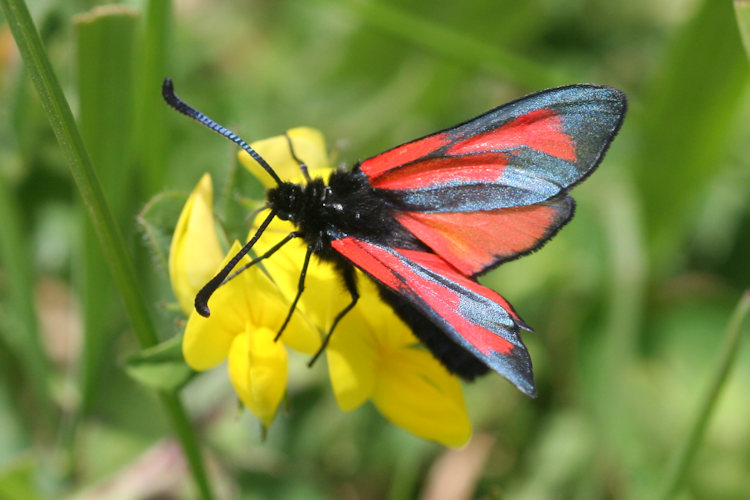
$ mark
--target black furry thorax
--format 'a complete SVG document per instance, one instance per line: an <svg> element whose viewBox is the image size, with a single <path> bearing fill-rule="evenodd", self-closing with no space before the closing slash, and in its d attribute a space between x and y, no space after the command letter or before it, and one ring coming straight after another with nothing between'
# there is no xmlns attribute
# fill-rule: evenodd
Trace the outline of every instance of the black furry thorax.
<svg viewBox="0 0 750 500"><path fill-rule="evenodd" d="M356 166L351 171L339 170L332 173L327 184L323 178L315 178L304 184L297 184L286 182L268 190L267 199L269 207L277 212L279 218L292 222L298 229L302 237L312 248L314 253L326 260L337 260L338 253L333 252L330 245L332 240L348 236L376 242L388 242L404 248L413 248L418 244L414 237L403 228L394 217L394 209L383 196L379 196L369 183L365 175Z"/></svg>

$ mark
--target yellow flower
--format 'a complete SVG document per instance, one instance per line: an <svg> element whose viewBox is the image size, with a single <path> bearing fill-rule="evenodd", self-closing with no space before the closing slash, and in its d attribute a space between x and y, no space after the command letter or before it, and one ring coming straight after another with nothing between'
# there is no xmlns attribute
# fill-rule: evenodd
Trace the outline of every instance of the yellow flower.
<svg viewBox="0 0 750 500"><path fill-rule="evenodd" d="M380 301L375 286L361 273L357 273L361 298L357 305L338 325L327 351L329 374L338 405L344 410L352 410L370 399L386 418L419 436L451 446L462 446L470 438L471 429L460 384L429 352L419 346L417 340L391 309ZM327 333L336 315L351 301L332 266L313 257L308 268L305 290L298 304L299 311L323 332ZM262 263L285 297L291 302L297 292L299 276L306 249L304 242L298 239L287 244ZM295 155L307 164L311 177L327 176L330 172L321 133L312 129L298 128L287 132L293 143ZM285 136L277 136L252 145L273 167L282 179L302 180L299 166L292 156ZM268 228L255 247L256 254L261 254L296 228L290 223L276 219ZM274 181L243 151L238 154L242 163L270 187ZM258 216L256 224L267 215L263 213Z"/></svg>
<svg viewBox="0 0 750 500"><path fill-rule="evenodd" d="M177 223L171 243L169 257L169 274L173 289L182 310L187 315L192 311L194 298L198 290L212 278L223 256L214 226L212 181L209 174L204 174L186 202Z"/></svg>
<svg viewBox="0 0 750 500"><path fill-rule="evenodd" d="M471 436L471 425L466 410L461 387L457 378L449 373L427 350L418 345L418 341L389 307L379 300L374 284L365 279L359 279L359 286L362 297L354 310L341 321L327 348L329 375L338 404L343 411L353 410L370 398L384 416L396 424L421 437L456 447L464 445Z"/></svg>
<svg viewBox="0 0 750 500"><path fill-rule="evenodd" d="M241 273L217 290L211 298L211 307L214 313L207 319L193 311L188 320L183 341L183 354L188 365L197 370L205 370L215 367L227 358L230 377L235 390L243 403L268 427L271 423L285 392L288 372L286 346L308 354L316 352L321 341L316 331L298 315L293 316L280 342L275 342L274 338L288 312L289 304L272 281L256 266ZM241 249L240 243L235 242L222 266ZM239 265L249 262L247 256Z"/></svg>
<svg viewBox="0 0 750 500"><path fill-rule="evenodd" d="M217 312L207 319L194 312L193 301L197 291L221 269L241 247L236 241L226 257L222 257L214 225L211 180L207 173L197 185L183 209L174 234L170 250L169 267L172 286L184 312L189 315L183 341L183 354L188 365L197 370L207 370L228 359L230 379L241 401L267 426L271 423L285 391L288 371L285 345L309 354L316 352L321 341L318 333L297 314L292 318L282 342L273 342L289 308L289 302L270 279L257 267L248 269L218 289L211 298L211 305ZM246 257L238 266L250 261Z"/></svg>
<svg viewBox="0 0 750 500"><path fill-rule="evenodd" d="M296 156L305 162L310 172L330 167L325 146L324 138L321 132L315 129L307 127L299 127L286 131L293 144ZM282 180L294 180L302 177L299 166L292 156L287 139L283 135L270 138L251 143L252 148L266 160ZM268 188L274 187L275 183L268 173L242 149L238 154L241 163Z"/></svg>

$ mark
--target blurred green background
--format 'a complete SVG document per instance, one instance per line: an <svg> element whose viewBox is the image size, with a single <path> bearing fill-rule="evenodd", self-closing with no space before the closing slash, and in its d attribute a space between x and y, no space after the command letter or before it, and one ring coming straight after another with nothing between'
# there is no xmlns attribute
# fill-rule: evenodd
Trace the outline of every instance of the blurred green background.
<svg viewBox="0 0 750 500"><path fill-rule="evenodd" d="M580 499L657 497L677 485L679 498L750 499L750 348L728 347L738 357L715 408L704 404L720 361L730 316L750 281L750 70L731 0L546 1L439 1L133 1L103 8L83 0L34 0L30 10L133 259L161 341L182 332L168 283L163 250L180 206L203 172L211 171L227 224L243 228L241 197L261 198L260 186L235 168L235 146L168 109L160 100L159 82L170 75L180 96L251 141L305 124L324 131L337 162L355 162L412 138L453 125L521 95L555 85L589 81L618 87L628 94L631 106L623 128L598 172L574 191L578 216L543 251L501 267L482 280L508 298L537 333L524 336L535 364L539 398L529 400L499 376L489 376L465 388L476 436L463 450L447 450L388 424L371 406L346 414L337 409L322 362L309 371L304 357L292 358L288 403L264 440L257 420L240 412L223 368L195 377L180 393L201 444L213 494L220 498L437 498ZM0 33L0 498L189 498L199 496L156 392L125 374L139 348L66 163L5 22ZM709 425L685 473L677 466L686 444L702 428L696 421L700 407L708 408Z"/></svg>

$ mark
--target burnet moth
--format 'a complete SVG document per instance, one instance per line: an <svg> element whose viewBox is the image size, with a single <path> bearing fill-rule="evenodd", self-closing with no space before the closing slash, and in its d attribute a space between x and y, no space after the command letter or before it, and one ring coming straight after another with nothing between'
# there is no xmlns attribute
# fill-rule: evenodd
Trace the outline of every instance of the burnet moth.
<svg viewBox="0 0 750 500"><path fill-rule="evenodd" d="M307 245L297 293L276 338L284 331L301 295L311 255L335 265L352 300L339 312L312 363L326 346L338 322L356 305L359 296L354 268L360 269L377 284L382 298L448 370L469 381L493 369L530 397L536 394L530 357L518 331L531 329L502 296L477 282L478 277L499 265L538 249L572 218L576 204L567 191L587 177L598 166L621 125L628 104L622 91L604 86L581 84L544 90L496 108L463 123L401 145L359 163L350 170L339 169L327 180L311 178L305 165L289 147L304 176L303 185L282 181L269 164L241 138L182 101L174 92L171 79L164 80L162 94L169 105L238 144L267 171L277 185L266 192L267 215L247 244L195 297L195 308L202 316L209 316L208 299L230 274L275 217L293 222L297 229L245 267L261 261L293 239L301 238Z"/></svg>

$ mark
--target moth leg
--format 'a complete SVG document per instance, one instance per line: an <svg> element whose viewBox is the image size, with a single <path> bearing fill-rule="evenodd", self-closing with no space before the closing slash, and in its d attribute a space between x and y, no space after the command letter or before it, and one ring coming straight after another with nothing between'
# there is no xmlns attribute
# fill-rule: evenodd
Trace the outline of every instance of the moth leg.
<svg viewBox="0 0 750 500"><path fill-rule="evenodd" d="M263 254L254 258L248 263L237 269L224 280L221 284L223 285L247 269L268 258L271 256L283 246L291 240L302 236L302 233L295 231L290 233Z"/></svg>
<svg viewBox="0 0 750 500"><path fill-rule="evenodd" d="M286 131L283 135L286 137L291 155L298 164L301 171L307 182L311 181L309 174L307 165L298 158L294 150L292 141L290 137Z"/></svg>
<svg viewBox="0 0 750 500"><path fill-rule="evenodd" d="M287 315L280 329L274 338L274 342L278 340L287 326L296 308L296 306L305 288L305 280L308 267L312 252L312 247L308 246L304 261L300 275L298 285L297 293L290 307Z"/></svg>
<svg viewBox="0 0 750 500"><path fill-rule="evenodd" d="M356 304L360 296L357 288L354 267L348 266L343 269L344 284L351 297L351 302L338 313L335 318L329 331L323 341L320 347L308 364L310 368L326 348L329 342L334 330L339 322Z"/></svg>

